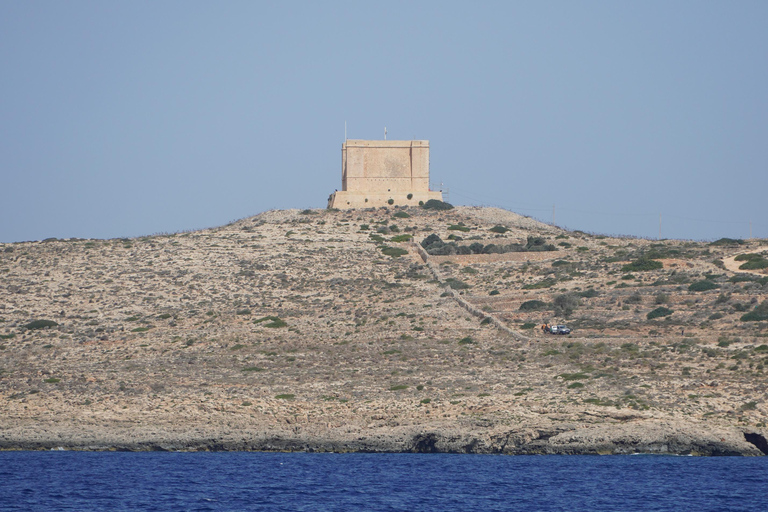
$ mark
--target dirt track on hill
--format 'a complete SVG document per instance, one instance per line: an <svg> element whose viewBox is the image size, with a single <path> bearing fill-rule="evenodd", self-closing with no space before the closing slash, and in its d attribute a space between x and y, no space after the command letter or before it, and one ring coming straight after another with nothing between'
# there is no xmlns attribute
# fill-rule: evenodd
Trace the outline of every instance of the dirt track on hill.
<svg viewBox="0 0 768 512"><path fill-rule="evenodd" d="M742 273L748 273L762 275L768 274L768 269L751 269L743 270L739 268L744 262L740 261L736 261L736 257L742 254L753 253L760 253L764 251L768 251L768 246L758 246L758 247L738 253L723 259L723 262L726 269L733 272Z"/></svg>

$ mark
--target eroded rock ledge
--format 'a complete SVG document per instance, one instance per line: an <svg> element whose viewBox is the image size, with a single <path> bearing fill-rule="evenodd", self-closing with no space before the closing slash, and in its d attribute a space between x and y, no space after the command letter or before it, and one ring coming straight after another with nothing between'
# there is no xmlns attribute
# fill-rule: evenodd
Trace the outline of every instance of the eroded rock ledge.
<svg viewBox="0 0 768 512"><path fill-rule="evenodd" d="M104 428L76 429L56 427L38 428L21 427L0 431L0 450L50 450L54 449L108 451L250 451L408 453L457 453L518 455L545 454L575 455L656 454L714 456L760 456L768 453L768 434L764 430L708 427L664 421L637 421L625 425L608 424L585 426L564 425L557 427L508 429L494 426L489 428L469 428L436 425L395 427L352 431L348 429L304 430L233 430L158 428Z"/></svg>

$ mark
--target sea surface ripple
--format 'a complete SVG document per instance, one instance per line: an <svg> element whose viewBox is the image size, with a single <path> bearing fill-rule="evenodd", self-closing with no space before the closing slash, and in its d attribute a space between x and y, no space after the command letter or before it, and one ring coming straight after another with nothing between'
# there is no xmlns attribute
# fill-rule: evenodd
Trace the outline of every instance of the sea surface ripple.
<svg viewBox="0 0 768 512"><path fill-rule="evenodd" d="M674 511L768 511L768 457L727 457L713 458L654 456L521 456L422 454L344 454L268 453L60 452L0 452L0 511L311 511L315 512L360 510L373 511L577 511Z"/></svg>

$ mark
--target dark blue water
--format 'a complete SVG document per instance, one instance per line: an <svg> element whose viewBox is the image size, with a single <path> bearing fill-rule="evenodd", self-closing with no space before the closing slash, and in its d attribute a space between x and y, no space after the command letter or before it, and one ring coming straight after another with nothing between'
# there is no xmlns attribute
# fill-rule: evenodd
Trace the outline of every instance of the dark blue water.
<svg viewBox="0 0 768 512"><path fill-rule="evenodd" d="M174 453L4 452L0 454L0 511L143 511L166 510L223 511L340 511L355 510L378 511L499 511L506 510L545 511L680 511L768 511L768 458L708 458L640 456L526 456L374 454Z"/></svg>

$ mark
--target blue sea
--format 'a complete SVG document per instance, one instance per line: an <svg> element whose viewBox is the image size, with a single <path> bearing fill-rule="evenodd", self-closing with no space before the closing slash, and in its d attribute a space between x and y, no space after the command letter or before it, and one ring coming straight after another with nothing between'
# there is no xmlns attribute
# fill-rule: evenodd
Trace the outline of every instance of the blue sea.
<svg viewBox="0 0 768 512"><path fill-rule="evenodd" d="M217 453L117 452L0 452L0 511L353 511L634 511L768 511L768 457L741 458L737 457L707 458L660 456L515 456L426 454L329 454L221 452Z"/></svg>

